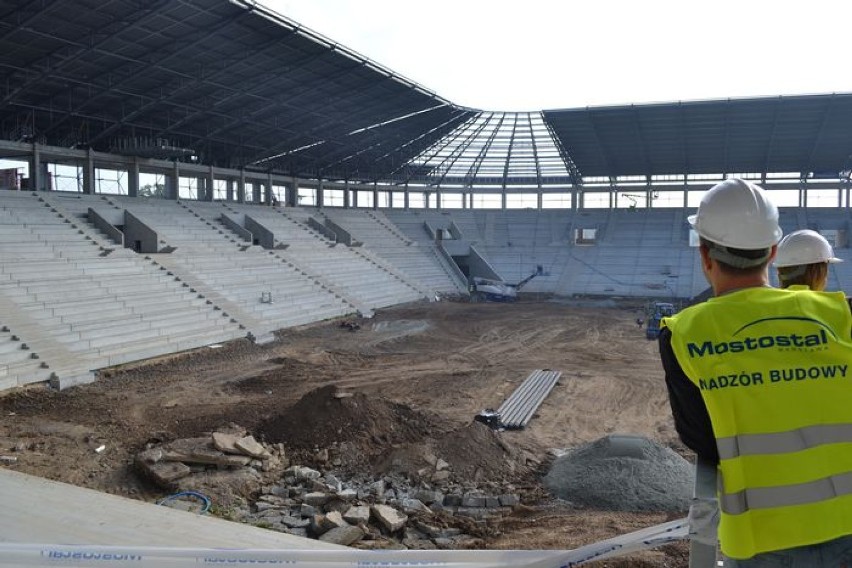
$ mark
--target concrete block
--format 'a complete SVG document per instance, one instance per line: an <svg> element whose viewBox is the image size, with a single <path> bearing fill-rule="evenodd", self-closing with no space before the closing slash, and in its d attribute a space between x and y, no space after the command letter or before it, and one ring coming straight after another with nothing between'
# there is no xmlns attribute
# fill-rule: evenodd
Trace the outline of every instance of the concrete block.
<svg viewBox="0 0 852 568"><path fill-rule="evenodd" d="M58 390L62 390L75 386L93 383L95 380L95 374L89 370L85 372L72 373L67 375L63 374L56 375L50 378L50 386Z"/></svg>

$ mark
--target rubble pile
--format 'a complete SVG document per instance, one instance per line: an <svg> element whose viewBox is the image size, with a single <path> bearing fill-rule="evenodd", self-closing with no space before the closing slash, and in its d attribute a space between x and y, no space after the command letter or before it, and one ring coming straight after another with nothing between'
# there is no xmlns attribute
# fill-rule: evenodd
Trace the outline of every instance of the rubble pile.
<svg viewBox="0 0 852 568"><path fill-rule="evenodd" d="M161 444L151 444L136 456L136 466L142 474L164 489L175 491L200 491L206 493L228 518L261 527L333 543L367 548L456 549L482 546L479 538L490 530L489 523L510 512L521 500L512 485L495 482L481 483L457 483L450 480L449 463L440 457L426 456L431 465L423 473L423 479L414 479L402 473L373 476L360 474L344 480L345 472L323 471L302 465L290 465L283 443L267 444L259 442L241 428L232 426L207 436L181 439ZM330 465L337 460L324 449L316 452L319 456L315 461Z"/></svg>

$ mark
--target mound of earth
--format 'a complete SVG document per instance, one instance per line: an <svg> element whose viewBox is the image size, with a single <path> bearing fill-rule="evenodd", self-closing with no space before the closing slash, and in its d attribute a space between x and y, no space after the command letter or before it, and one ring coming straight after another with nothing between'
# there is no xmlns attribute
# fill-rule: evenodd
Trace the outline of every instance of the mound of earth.
<svg viewBox="0 0 852 568"><path fill-rule="evenodd" d="M437 481L450 480L461 482L509 481L518 479L529 473L520 452L502 439L499 434L480 422L474 421L442 435L427 439L422 442L397 445L374 463L373 474L380 475L395 473L402 474L416 480Z"/></svg>
<svg viewBox="0 0 852 568"><path fill-rule="evenodd" d="M451 469L457 476L474 481L485 480L502 480L514 478L527 472L518 451L504 440L501 435L482 423L474 421L469 424L452 432L438 440L437 447L440 454L450 465Z"/></svg>
<svg viewBox="0 0 852 568"><path fill-rule="evenodd" d="M326 448L337 444L352 443L370 453L376 453L374 449L407 442L416 442L437 431L440 422L437 418L414 410L408 406L378 397L372 397L360 392L343 392L332 384L314 390L306 394L291 407L280 414L264 421L257 427L256 434L270 443L283 443L289 448L297 450L308 450Z"/></svg>
<svg viewBox="0 0 852 568"><path fill-rule="evenodd" d="M556 496L577 506L599 510L622 511L685 511L689 508L694 482L693 466L675 452L644 437L625 435L611 435L584 445L555 460L544 480L545 486Z"/></svg>

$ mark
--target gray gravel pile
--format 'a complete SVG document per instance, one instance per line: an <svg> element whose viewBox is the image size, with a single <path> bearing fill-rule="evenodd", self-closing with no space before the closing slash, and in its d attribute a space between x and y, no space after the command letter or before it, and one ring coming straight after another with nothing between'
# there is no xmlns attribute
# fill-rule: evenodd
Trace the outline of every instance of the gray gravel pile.
<svg viewBox="0 0 852 568"><path fill-rule="evenodd" d="M628 435L611 435L579 447L554 460L550 470L544 479L544 484L553 495L569 502L578 507L602 510L627 511L688 511L694 484L694 469L692 465L672 450L643 437Z"/></svg>

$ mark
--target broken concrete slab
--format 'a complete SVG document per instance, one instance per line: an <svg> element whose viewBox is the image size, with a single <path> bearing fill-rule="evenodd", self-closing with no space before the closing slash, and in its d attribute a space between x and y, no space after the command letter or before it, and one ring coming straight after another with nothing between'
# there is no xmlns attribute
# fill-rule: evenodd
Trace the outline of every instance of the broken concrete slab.
<svg viewBox="0 0 852 568"><path fill-rule="evenodd" d="M331 529L319 537L320 542L321 541L346 546L350 545L362 539L365 535L364 530L358 526L352 526L350 525Z"/></svg>
<svg viewBox="0 0 852 568"><path fill-rule="evenodd" d="M246 466L250 463L251 459L245 456L228 455L214 449L205 449L200 448L187 452L178 452L168 450L164 452L163 461L203 464L236 467L242 467Z"/></svg>
<svg viewBox="0 0 852 568"><path fill-rule="evenodd" d="M245 454L252 457L259 458L269 458L270 454L261 444L257 442L253 436L246 436L235 441L235 446Z"/></svg>
<svg viewBox="0 0 852 568"><path fill-rule="evenodd" d="M349 525L349 523L345 521L341 513L336 511L332 511L326 515L326 522L334 524L337 527L344 527Z"/></svg>
<svg viewBox="0 0 852 568"><path fill-rule="evenodd" d="M332 499L332 495L324 492L311 492L305 494L302 498L303 502L311 506L316 507L320 507Z"/></svg>
<svg viewBox="0 0 852 568"><path fill-rule="evenodd" d="M371 510L372 516L385 528L392 533L397 531L404 527L408 519L407 515L401 513L392 507L385 505L372 505Z"/></svg>
<svg viewBox="0 0 852 568"><path fill-rule="evenodd" d="M191 470L188 466L181 462L158 462L154 463L138 462L144 474L148 475L154 482L163 487L168 487L174 482L191 474Z"/></svg>
<svg viewBox="0 0 852 568"><path fill-rule="evenodd" d="M344 520L353 524L365 523L369 522L370 516L370 507L365 505L363 506L354 506L349 508L343 515Z"/></svg>
<svg viewBox="0 0 852 568"><path fill-rule="evenodd" d="M228 454L233 454L242 455L243 452L235 445L239 437L232 434L228 434L220 432L214 432L212 435L213 446L218 450Z"/></svg>

